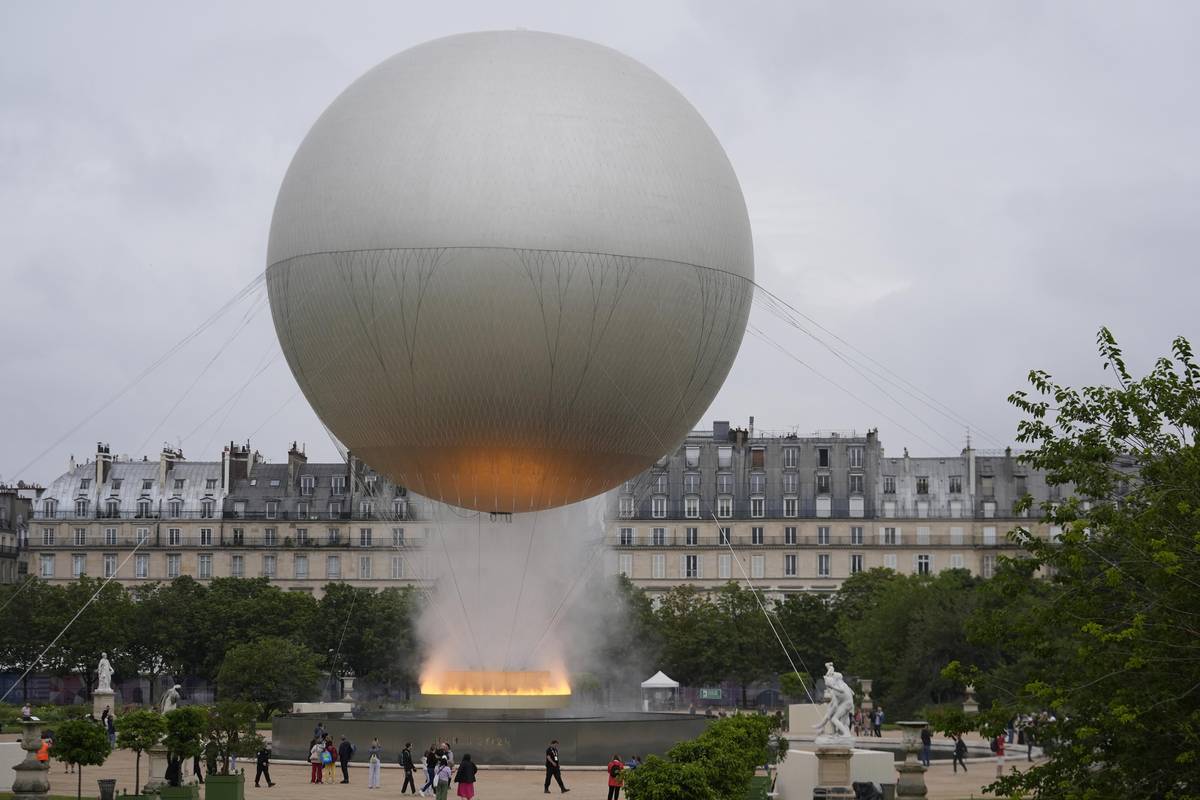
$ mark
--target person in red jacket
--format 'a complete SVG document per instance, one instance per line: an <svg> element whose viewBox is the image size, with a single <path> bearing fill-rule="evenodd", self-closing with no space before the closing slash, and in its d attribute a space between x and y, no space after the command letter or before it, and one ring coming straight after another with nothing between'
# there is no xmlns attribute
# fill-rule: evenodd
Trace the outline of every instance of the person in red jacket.
<svg viewBox="0 0 1200 800"><path fill-rule="evenodd" d="M1001 777L1004 771L1005 755L1005 739L1004 735L998 735L994 740L994 745L993 750L996 755L996 776Z"/></svg>
<svg viewBox="0 0 1200 800"><path fill-rule="evenodd" d="M618 753L614 754L611 761L607 764L608 778L608 793L607 800L619 800L619 795L623 782L622 772L625 767Z"/></svg>

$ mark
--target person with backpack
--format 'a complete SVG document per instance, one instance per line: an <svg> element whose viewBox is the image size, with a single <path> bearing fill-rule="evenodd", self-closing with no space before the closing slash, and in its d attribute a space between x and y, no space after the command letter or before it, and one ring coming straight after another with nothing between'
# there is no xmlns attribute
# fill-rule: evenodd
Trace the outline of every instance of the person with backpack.
<svg viewBox="0 0 1200 800"><path fill-rule="evenodd" d="M961 765L964 773L968 771L964 760L967 752L967 747L960 733L955 736L952 766L955 773L958 771L958 766Z"/></svg>
<svg viewBox="0 0 1200 800"><path fill-rule="evenodd" d="M331 736L327 734L325 738L325 747L326 755L322 757L322 762L324 766L324 775L326 783L333 783L335 778L335 774L338 751L332 740Z"/></svg>
<svg viewBox="0 0 1200 800"><path fill-rule="evenodd" d="M992 740L991 745L992 752L996 754L996 776L1001 777L1004 771L1005 755L1005 738L1003 734L995 736Z"/></svg>
<svg viewBox="0 0 1200 800"><path fill-rule="evenodd" d="M377 737L372 739L372 743L369 749L368 770L368 789L380 788L380 780L382 748Z"/></svg>
<svg viewBox="0 0 1200 800"><path fill-rule="evenodd" d="M608 791L607 800L619 800L619 796L620 790L623 784L623 773L624 765L620 758L619 754L614 754L607 766L608 778Z"/></svg>
<svg viewBox="0 0 1200 800"><path fill-rule="evenodd" d="M324 760L326 753L325 747L323 741L315 738L311 741L309 760L311 767L311 772L310 783L314 784L318 784L322 783L322 776Z"/></svg>
<svg viewBox="0 0 1200 800"><path fill-rule="evenodd" d="M448 757L440 756L434 777L435 793L437 800L446 800L450 784L452 780L452 772L450 767Z"/></svg>
<svg viewBox="0 0 1200 800"><path fill-rule="evenodd" d="M474 786L477 774L477 767L473 762L470 754L464 754L456 775L454 781L458 783L457 796L469 800L474 797Z"/></svg>
<svg viewBox="0 0 1200 800"><path fill-rule="evenodd" d="M412 794L417 794L417 789L414 778L415 768L411 748L411 742L406 742L399 759L400 765L405 774L404 785L403 783L401 794L404 794L411 786Z"/></svg>

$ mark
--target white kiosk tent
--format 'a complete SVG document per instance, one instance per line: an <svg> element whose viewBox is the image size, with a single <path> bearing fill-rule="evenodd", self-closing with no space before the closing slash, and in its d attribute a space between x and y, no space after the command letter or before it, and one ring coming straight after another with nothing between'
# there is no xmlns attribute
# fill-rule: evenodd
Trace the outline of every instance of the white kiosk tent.
<svg viewBox="0 0 1200 800"><path fill-rule="evenodd" d="M660 671L640 684L643 691L643 711L670 709L674 709L676 704L676 691L681 684Z"/></svg>

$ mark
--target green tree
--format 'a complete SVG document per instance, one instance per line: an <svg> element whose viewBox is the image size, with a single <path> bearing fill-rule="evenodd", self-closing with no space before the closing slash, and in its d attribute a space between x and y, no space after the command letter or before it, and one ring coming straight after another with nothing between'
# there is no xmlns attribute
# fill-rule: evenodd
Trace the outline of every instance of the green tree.
<svg viewBox="0 0 1200 800"><path fill-rule="evenodd" d="M786 749L780 750L772 742L780 722L773 716L741 715L713 721L698 738L678 743L667 752L667 761L651 756L640 768L626 774L627 796L633 800L675 800L679 798L708 798L712 800L744 800L757 765L775 762Z"/></svg>
<svg viewBox="0 0 1200 800"><path fill-rule="evenodd" d="M82 797L82 766L101 766L112 751L107 734L101 726L89 720L77 719L65 721L56 726L54 744L50 751L55 759L65 764L73 764L77 766L77 799Z"/></svg>
<svg viewBox="0 0 1200 800"><path fill-rule="evenodd" d="M1031 648L1046 634L1063 638L1044 670L1035 670L1011 706L1047 709L1056 719L1038 727L1038 737L1058 741L1047 762L998 781L996 791L1067 799L1105 797L1200 798L1200 671L1200 597L1195 576L1200 575L1200 471L1200 368L1186 338L1173 341L1173 358L1160 358L1146 376L1134 379L1111 332L1102 328L1097 338L1101 360L1113 377L1112 384L1077 389L1058 384L1042 370L1029 373L1031 391L1016 391L1009 400L1026 415L1018 427L1018 440L1032 447L1021 460L1046 472L1049 483L1074 489L1070 500L1042 503L1043 518L1063 531L1056 541L1045 541L1020 528L1010 534L1052 579L1047 601L1027 610L1033 619L998 633Z"/></svg>
<svg viewBox="0 0 1200 800"><path fill-rule="evenodd" d="M726 650L726 644L717 607L705 594L692 585L687 584L674 587L661 596L659 605L655 612L662 638L661 662L663 670L684 685L695 686L720 680L725 677L725 663L730 656Z"/></svg>
<svg viewBox="0 0 1200 800"><path fill-rule="evenodd" d="M124 714L117 718L115 723L117 731L117 746L123 749L133 750L135 754L135 794L140 790L140 758L143 753L161 742L166 732L166 724L162 715L156 711L140 709Z"/></svg>
<svg viewBox="0 0 1200 800"><path fill-rule="evenodd" d="M722 800L709 783L709 773L704 763L679 763L651 755L637 769L624 771L624 784L627 800Z"/></svg>
<svg viewBox="0 0 1200 800"><path fill-rule="evenodd" d="M231 757L253 757L263 744L263 738L256 733L255 723L258 715L258 706L252 702L225 700L208 709L206 721L207 726L205 750L207 769L210 774L229 775Z"/></svg>
<svg viewBox="0 0 1200 800"><path fill-rule="evenodd" d="M741 692L741 706L748 706L747 689L750 684L773 676L780 653L779 644L754 591L730 580L715 593L715 605L719 615L723 657L723 677L730 678L739 684Z"/></svg>
<svg viewBox="0 0 1200 800"><path fill-rule="evenodd" d="M272 710L286 708L294 702L307 700L316 693L320 676L316 656L302 644L278 637L264 637L254 641L234 646L226 652L217 677L218 692L223 699L248 701L260 704L268 715Z"/></svg>
<svg viewBox="0 0 1200 800"><path fill-rule="evenodd" d="M793 660L789 661L777 647L771 651L777 656L775 660L776 670L789 671L794 667L801 671L808 686L812 686L814 677L824 673L823 664L830 660L840 665L846 662L846 650L838 630L838 615L831 598L813 593L802 592L789 594L774 606L774 612ZM806 697L802 691L795 698Z"/></svg>
<svg viewBox="0 0 1200 800"><path fill-rule="evenodd" d="M52 641L69 618L58 612L63 607L58 598L64 593L62 588L31 577L28 582L0 587L0 593L6 604L5 617L9 624L0 625L0 663L22 676L22 697L28 697L28 671L35 667L35 662L48 642Z"/></svg>
<svg viewBox="0 0 1200 800"><path fill-rule="evenodd" d="M202 737L207 731L207 711L201 706L184 706L168 712L164 715L166 730L163 743L168 752L168 763L167 778L170 786L180 786L182 782L182 765L189 759L199 756L202 751L201 743Z"/></svg>

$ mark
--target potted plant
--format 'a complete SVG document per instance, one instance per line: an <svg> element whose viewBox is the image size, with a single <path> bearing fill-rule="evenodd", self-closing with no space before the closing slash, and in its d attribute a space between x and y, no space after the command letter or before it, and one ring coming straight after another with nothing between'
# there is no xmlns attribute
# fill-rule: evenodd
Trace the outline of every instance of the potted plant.
<svg viewBox="0 0 1200 800"><path fill-rule="evenodd" d="M54 741L51 751L52 757L65 764L77 764L77 799L82 797L82 769L83 765L96 766L102 765L112 750L105 730L96 723L81 719L71 719L63 722L56 726Z"/></svg>
<svg viewBox="0 0 1200 800"><path fill-rule="evenodd" d="M256 733L256 724L259 708L254 702L228 700L220 702L208 710L207 719L205 756L207 764L206 800L244 800L245 777L243 773L229 773L232 757L252 758L263 745L263 738Z"/></svg>
<svg viewBox="0 0 1200 800"><path fill-rule="evenodd" d="M168 752L167 785L159 789L161 800L198 800L199 792L197 784L183 785L184 765L188 759L197 758L201 753L201 738L207 729L207 713L203 707L188 706L171 710L165 714L166 732L163 743Z"/></svg>
<svg viewBox="0 0 1200 800"><path fill-rule="evenodd" d="M123 749L133 750L135 754L135 794L140 793L140 760L142 753L159 744L166 733L166 723L162 715L155 710L139 709L124 714L116 719L117 737L117 745Z"/></svg>

